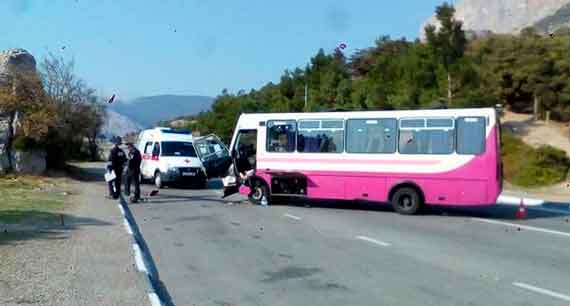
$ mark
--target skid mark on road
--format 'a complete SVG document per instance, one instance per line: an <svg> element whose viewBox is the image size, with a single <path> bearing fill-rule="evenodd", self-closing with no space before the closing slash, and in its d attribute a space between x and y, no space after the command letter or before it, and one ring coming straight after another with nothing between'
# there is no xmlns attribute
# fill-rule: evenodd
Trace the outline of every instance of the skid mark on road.
<svg viewBox="0 0 570 306"><path fill-rule="evenodd" d="M301 219L303 218L299 217L289 214L284 214L285 217L298 221L303 220Z"/></svg>
<svg viewBox="0 0 570 306"><path fill-rule="evenodd" d="M554 235L567 237L570 238L570 233L553 230L542 228L537 227L511 223L493 220L477 218L470 218L473 220L480 222L498 225L508 226L511 227L523 229L531 231L540 232Z"/></svg>
<svg viewBox="0 0 570 306"><path fill-rule="evenodd" d="M389 243L378 240L365 236L357 236L356 239L369 242L380 246L386 247L392 245Z"/></svg>
<svg viewBox="0 0 570 306"><path fill-rule="evenodd" d="M556 292L546 289L541 288L527 284L518 282L514 282L513 284L514 286L538 293L552 297L560 299L565 301L570 302L570 296Z"/></svg>
<svg viewBox="0 0 570 306"><path fill-rule="evenodd" d="M261 281L269 283L282 281L292 279L306 278L322 271L320 268L309 268L294 266L289 266L274 272L266 272L267 277Z"/></svg>

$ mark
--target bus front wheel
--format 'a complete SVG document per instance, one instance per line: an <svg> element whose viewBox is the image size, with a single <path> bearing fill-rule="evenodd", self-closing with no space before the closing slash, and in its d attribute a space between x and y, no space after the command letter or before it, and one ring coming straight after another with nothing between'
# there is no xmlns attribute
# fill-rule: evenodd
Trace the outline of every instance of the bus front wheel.
<svg viewBox="0 0 570 306"><path fill-rule="evenodd" d="M266 200L269 201L269 191L268 187L264 183L259 180L258 180L253 181L253 182L250 194L248 196L249 201L254 204L256 205L260 205L264 196L265 196Z"/></svg>
<svg viewBox="0 0 570 306"><path fill-rule="evenodd" d="M401 214L408 215L412 215L418 213L418 212L422 206L422 199L417 190L413 188L409 187L402 187L397 190L393 195L391 200L393 208L397 212Z"/></svg>

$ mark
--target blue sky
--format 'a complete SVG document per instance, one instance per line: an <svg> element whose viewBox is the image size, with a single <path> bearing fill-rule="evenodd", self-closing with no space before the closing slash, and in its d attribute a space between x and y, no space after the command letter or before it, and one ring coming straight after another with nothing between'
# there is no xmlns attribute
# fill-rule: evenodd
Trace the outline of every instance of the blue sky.
<svg viewBox="0 0 570 306"><path fill-rule="evenodd" d="M75 61L77 74L104 96L116 93L123 101L140 96L162 94L195 94L216 96L224 87L234 92L240 89L258 88L269 81L277 81L284 70L304 66L320 47L329 53L340 43L348 44L345 52L349 55L356 49L369 47L379 35L416 39L420 25L443 0L408 0L398 1L364 0L347 1L331 0L293 0L287 1L247 0L0 0L0 22L3 32L0 36L0 49L19 47L27 49L40 61L49 51Z"/></svg>

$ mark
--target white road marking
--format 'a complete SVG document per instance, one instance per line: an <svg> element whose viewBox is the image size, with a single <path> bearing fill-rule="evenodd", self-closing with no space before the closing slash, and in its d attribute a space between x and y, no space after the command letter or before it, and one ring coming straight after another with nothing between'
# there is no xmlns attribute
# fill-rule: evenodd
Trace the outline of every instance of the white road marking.
<svg viewBox="0 0 570 306"><path fill-rule="evenodd" d="M303 218L299 217L289 214L284 214L284 216L298 221L302 219Z"/></svg>
<svg viewBox="0 0 570 306"><path fill-rule="evenodd" d="M128 234L132 235L133 233L133 232L127 220L125 219L123 219L123 223L126 230Z"/></svg>
<svg viewBox="0 0 570 306"><path fill-rule="evenodd" d="M524 225L505 222L493 220L477 218L472 218L472 220L492 224L501 225L519 228L527 230L545 233L557 235L561 236L570 237L570 233L558 231L542 228Z"/></svg>
<svg viewBox="0 0 570 306"><path fill-rule="evenodd" d="M382 246L386 247L392 245L389 243L381 241L371 238L364 236L357 236L356 238L360 240L366 241L369 242Z"/></svg>
<svg viewBox="0 0 570 306"><path fill-rule="evenodd" d="M157 294L155 293L149 293L148 295L152 306L162 306L162 304Z"/></svg>
<svg viewBox="0 0 570 306"><path fill-rule="evenodd" d="M140 248L138 244L134 243L133 246L135 261L137 268L139 271L140 272L148 273L142 257L142 253Z"/></svg>
<svg viewBox="0 0 570 306"><path fill-rule="evenodd" d="M123 216L125 216L125 212L124 209L121 204L118 204L118 206Z"/></svg>
<svg viewBox="0 0 570 306"><path fill-rule="evenodd" d="M501 204L514 205L519 205L521 200L521 197L503 194L500 194L497 200L497 203ZM540 199L526 198L522 198L523 200L524 205L531 206L536 206L544 204L544 200Z"/></svg>
<svg viewBox="0 0 570 306"><path fill-rule="evenodd" d="M523 283L517 282L515 282L511 284L515 285L514 286L529 290L534 292L539 293L546 295L566 301L570 302L570 296L559 293L549 290L537 287Z"/></svg>

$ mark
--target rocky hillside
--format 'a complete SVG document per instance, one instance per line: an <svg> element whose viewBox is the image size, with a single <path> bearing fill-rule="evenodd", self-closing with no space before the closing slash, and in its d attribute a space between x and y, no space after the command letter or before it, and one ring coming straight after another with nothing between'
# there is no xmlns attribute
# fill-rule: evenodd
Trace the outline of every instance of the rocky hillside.
<svg viewBox="0 0 570 306"><path fill-rule="evenodd" d="M549 27L556 28L564 18L548 18L551 16L555 16L561 8L570 3L570 0L465 0L456 4L456 18L464 22L464 30L469 30L477 33L489 31L496 33L516 33L525 27L532 26L540 22L547 31ZM433 16L421 25L419 36L423 41L425 37L424 27L428 24L434 24L437 26L435 16ZM548 24L549 22L556 22L553 24ZM547 24L545 28L543 24Z"/></svg>
<svg viewBox="0 0 570 306"><path fill-rule="evenodd" d="M556 31L558 29L564 27L570 27L570 2L559 9L552 15L547 16L534 24L535 28L542 32Z"/></svg>
<svg viewBox="0 0 570 306"><path fill-rule="evenodd" d="M109 109L107 112L107 116L105 124L102 128L101 133L105 137L109 138L113 136L123 136L128 133L135 132L142 130L142 126L129 118L114 111Z"/></svg>

